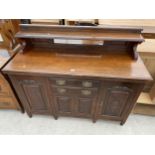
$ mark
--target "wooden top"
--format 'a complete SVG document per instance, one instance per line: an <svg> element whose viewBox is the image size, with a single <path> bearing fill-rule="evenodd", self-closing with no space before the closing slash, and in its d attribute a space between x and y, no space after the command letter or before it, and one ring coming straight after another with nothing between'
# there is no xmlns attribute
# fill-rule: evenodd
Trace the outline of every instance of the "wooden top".
<svg viewBox="0 0 155 155"><path fill-rule="evenodd" d="M141 33L142 29L137 28L133 28L111 27L100 27L94 26L96 27L90 26L61 26L47 25L27 24L21 24L20 26L20 30L16 35L17 38L40 38L59 39L73 39L82 40L80 39L87 40L91 40L116 41L127 41L140 42L144 41L143 36L142 38Z"/></svg>
<svg viewBox="0 0 155 155"><path fill-rule="evenodd" d="M138 45L137 51L141 54L148 56L154 56L155 58L155 39L146 39L145 42L141 43L143 44Z"/></svg>
<svg viewBox="0 0 155 155"><path fill-rule="evenodd" d="M71 75L91 77L108 78L120 79L127 80L141 80L143 81L152 80L152 79L145 66L140 58L139 57L137 61L132 60L132 59L129 55L122 53L103 53L103 55L98 57L85 55L71 55L65 56L60 54L56 54L58 49L47 49L35 48L27 50L25 53L18 53L3 69L4 73L12 74L10 73L25 74L47 74L47 75L51 74L56 75Z"/></svg>

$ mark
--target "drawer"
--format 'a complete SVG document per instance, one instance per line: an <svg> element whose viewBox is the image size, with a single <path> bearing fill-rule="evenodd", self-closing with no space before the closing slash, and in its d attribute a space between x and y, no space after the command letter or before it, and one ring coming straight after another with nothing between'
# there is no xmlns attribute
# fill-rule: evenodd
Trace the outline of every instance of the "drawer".
<svg viewBox="0 0 155 155"><path fill-rule="evenodd" d="M99 85L99 81L89 80L79 80L75 79L61 78L50 78L50 80L52 83L52 85L60 86L64 86L77 87L90 88L94 87L98 87Z"/></svg>
<svg viewBox="0 0 155 155"><path fill-rule="evenodd" d="M52 87L53 93L54 93L58 95L72 95L75 91L76 90L65 87L62 87L54 86Z"/></svg>
<svg viewBox="0 0 155 155"><path fill-rule="evenodd" d="M73 95L85 97L89 97L97 95L98 91L98 89L96 88L74 88L63 86L54 86L52 87L53 93L60 95L68 95L66 96L71 95Z"/></svg>
<svg viewBox="0 0 155 155"><path fill-rule="evenodd" d="M15 105L12 98L10 97L6 97L0 96L0 108L9 109L14 109L15 107Z"/></svg>
<svg viewBox="0 0 155 155"><path fill-rule="evenodd" d="M85 98L92 97L93 97L97 95L98 93L98 89L93 88L91 89L81 89L77 90L76 94L81 97L87 97Z"/></svg>
<svg viewBox="0 0 155 155"><path fill-rule="evenodd" d="M0 96L5 94L8 95L9 95L9 90L8 83L7 82L1 74L0 75Z"/></svg>

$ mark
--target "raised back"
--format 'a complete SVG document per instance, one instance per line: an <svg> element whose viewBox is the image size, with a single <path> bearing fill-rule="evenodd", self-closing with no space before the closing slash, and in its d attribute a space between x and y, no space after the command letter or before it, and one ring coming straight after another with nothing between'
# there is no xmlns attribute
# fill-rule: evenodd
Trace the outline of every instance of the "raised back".
<svg viewBox="0 0 155 155"><path fill-rule="evenodd" d="M89 48L87 49L92 48L92 42L91 43L91 47L89 42L92 41L99 42L98 41L102 42L102 44L93 44L94 47L98 47L100 45L102 49L102 53L105 49L117 51L117 49L121 50L121 46L125 52L133 53L132 54L135 60L138 56L136 50L137 44L138 44L144 41L144 40L141 34L142 29L138 28L128 27L109 27L89 26L67 26L61 25L57 26L53 25L48 25L28 24L20 24L20 30L15 36L18 38L25 39L26 42L30 45L43 45L47 47L54 47L55 39L64 40L77 40L88 41L87 48ZM111 49L111 44L113 45L113 49ZM83 42L81 44L83 47Z"/></svg>

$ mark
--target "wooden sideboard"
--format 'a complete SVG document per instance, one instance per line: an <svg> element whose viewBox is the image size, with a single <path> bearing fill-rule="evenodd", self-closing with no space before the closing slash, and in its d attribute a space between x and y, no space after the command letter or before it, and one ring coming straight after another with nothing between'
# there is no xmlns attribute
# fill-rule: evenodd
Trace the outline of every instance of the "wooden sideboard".
<svg viewBox="0 0 155 155"><path fill-rule="evenodd" d="M22 24L20 26L20 30L15 36L24 40L26 46L22 53L18 53L3 69L3 73L7 75L11 81L22 104L30 117L34 114L42 114L53 115L56 120L60 116L66 116L90 118L95 122L98 119L107 119L119 121L124 124L136 102L136 101L146 82L152 80L150 75L144 65L142 61L136 52L136 46L143 41L140 29L124 28L109 28L67 26L50 26ZM82 40L97 41L97 45L87 44L82 44ZM68 40L67 44L55 43L55 39L61 40L63 39ZM81 41L80 44L75 44L75 41Z"/></svg>

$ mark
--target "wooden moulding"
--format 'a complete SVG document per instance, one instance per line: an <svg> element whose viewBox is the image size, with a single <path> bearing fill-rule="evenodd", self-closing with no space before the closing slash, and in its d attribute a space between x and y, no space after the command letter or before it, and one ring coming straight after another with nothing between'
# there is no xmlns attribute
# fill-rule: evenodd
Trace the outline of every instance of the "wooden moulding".
<svg viewBox="0 0 155 155"><path fill-rule="evenodd" d="M42 38L61 39L80 39L97 40L101 40L108 41L106 40L115 41L127 41L140 42L144 41L143 36L142 38L141 33L142 29L136 28L132 28L112 27L108 27L80 26L65 26L61 25L61 26L48 25L28 24L20 24L20 30L16 35L17 38Z"/></svg>

